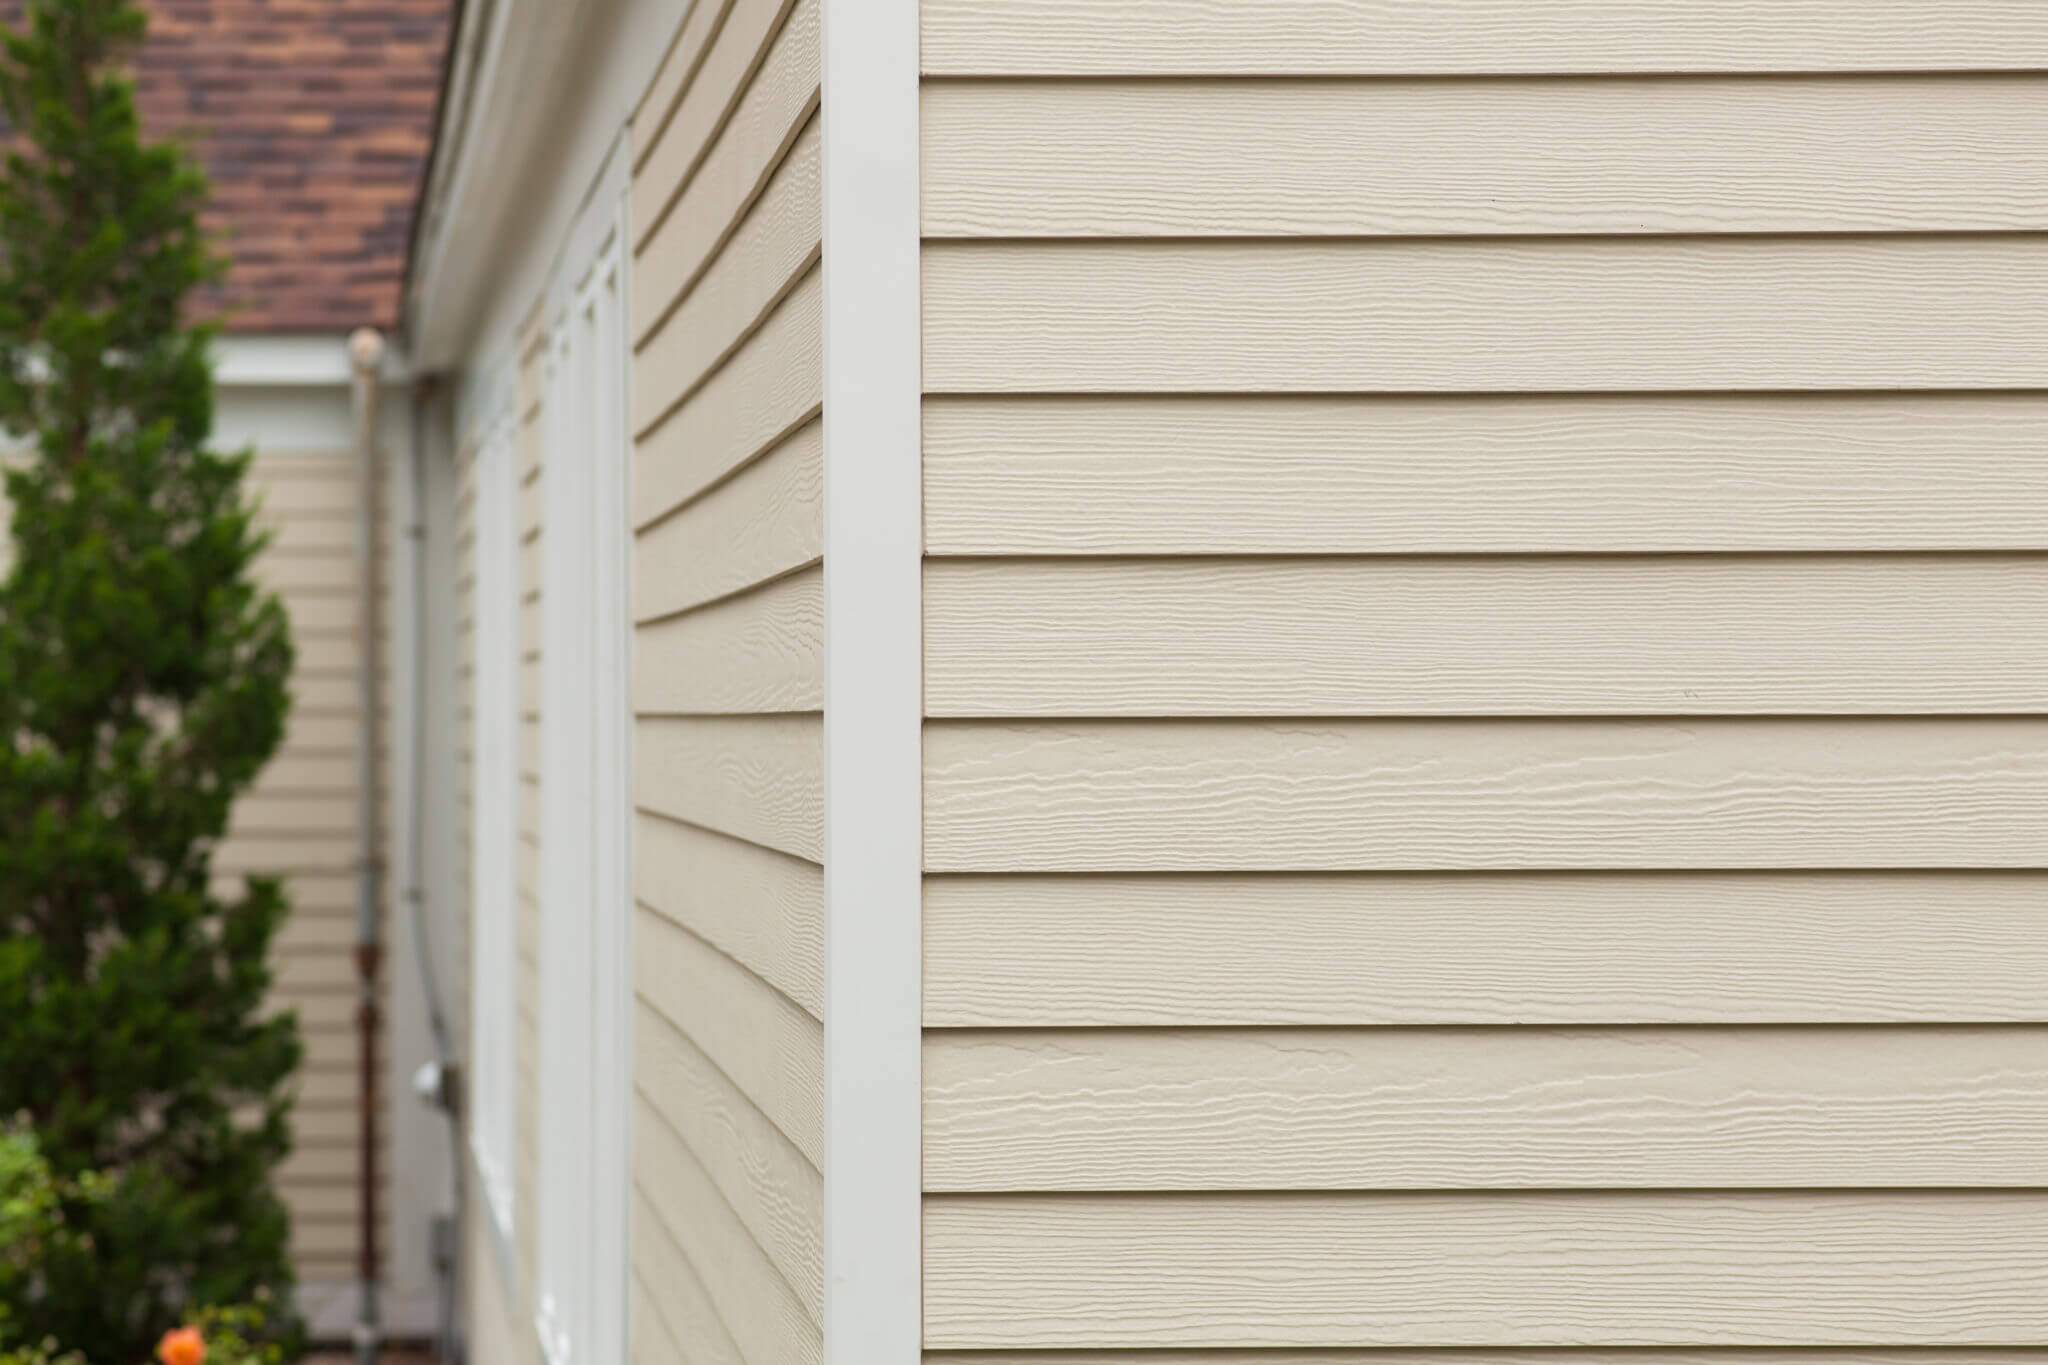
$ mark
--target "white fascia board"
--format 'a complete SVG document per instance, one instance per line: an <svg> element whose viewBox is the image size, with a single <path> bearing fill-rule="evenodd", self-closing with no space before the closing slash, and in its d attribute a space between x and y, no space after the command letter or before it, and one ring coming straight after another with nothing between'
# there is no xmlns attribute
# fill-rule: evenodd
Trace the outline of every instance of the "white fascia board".
<svg viewBox="0 0 2048 1365"><path fill-rule="evenodd" d="M411 295L406 301L410 328L422 357L445 362L474 317L493 273L486 268L521 216L509 212L535 148L560 123L560 104L582 44L574 39L596 5L593 0L497 0L491 5L466 6L462 29L452 40L476 54L464 80L464 107L442 109L434 182L420 208L422 227L412 264Z"/></svg>
<svg viewBox="0 0 2048 1365"><path fill-rule="evenodd" d="M273 334L222 334L212 341L216 384L226 387L348 387L353 377L346 333L307 333ZM387 381L402 380L406 372L404 359L392 345L385 348L384 377Z"/></svg>
<svg viewBox="0 0 2048 1365"><path fill-rule="evenodd" d="M918 0L823 0L823 184L825 699L825 1365L916 1365L921 1335L921 494Z"/></svg>
<svg viewBox="0 0 2048 1365"><path fill-rule="evenodd" d="M421 369L435 372L462 364L504 338L506 312L518 315L538 298L561 254L563 232L577 215L688 9L689 0L496 0L467 5L449 106L442 110L433 176L420 206L421 227L405 302L406 334Z"/></svg>

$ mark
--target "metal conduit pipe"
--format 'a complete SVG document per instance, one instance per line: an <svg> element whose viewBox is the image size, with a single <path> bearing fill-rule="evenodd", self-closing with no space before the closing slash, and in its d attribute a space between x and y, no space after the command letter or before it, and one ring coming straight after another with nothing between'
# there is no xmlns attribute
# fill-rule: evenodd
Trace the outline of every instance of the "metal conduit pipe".
<svg viewBox="0 0 2048 1365"><path fill-rule="evenodd" d="M376 1365L380 1349L378 1210L378 1055L385 853L381 801L383 743L380 688L383 671L381 616L383 579L378 531L382 513L382 456L378 433L378 385L385 344L375 329L362 328L349 339L357 462L356 557L358 576L358 740L357 797L358 873L356 963L358 982L357 1022L359 1055L358 1176L358 1305L353 1341L357 1365Z"/></svg>

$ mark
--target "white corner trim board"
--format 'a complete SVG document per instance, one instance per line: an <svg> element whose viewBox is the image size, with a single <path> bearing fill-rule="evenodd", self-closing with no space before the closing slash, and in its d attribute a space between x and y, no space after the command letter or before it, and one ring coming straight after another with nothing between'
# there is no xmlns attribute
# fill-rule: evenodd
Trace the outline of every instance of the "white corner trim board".
<svg viewBox="0 0 2048 1365"><path fill-rule="evenodd" d="M825 1365L914 1365L921 1343L920 1103L921 849L921 445L918 0L822 0L823 218L826 912Z"/></svg>

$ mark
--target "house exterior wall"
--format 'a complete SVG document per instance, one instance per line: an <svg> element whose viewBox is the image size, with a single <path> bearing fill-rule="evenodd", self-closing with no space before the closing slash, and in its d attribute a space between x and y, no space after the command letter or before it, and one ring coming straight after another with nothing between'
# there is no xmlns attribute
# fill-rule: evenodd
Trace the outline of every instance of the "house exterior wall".
<svg viewBox="0 0 2048 1365"><path fill-rule="evenodd" d="M924 0L925 734L925 1346L989 1361L1205 1360L1214 1349L1392 1348L1372 1361L1602 1360L1601 1347L1672 1347L1641 1359L1861 1361L1871 1346L1951 1347L1977 1362L2048 1342L2041 1119L2048 1110L2048 942L2036 912L2048 887L2048 600L2048 329L2047 85L2030 73L2048 54L2048 13L2016 3L1277 3L1235 8L1185 0Z"/></svg>
<svg viewBox="0 0 2048 1365"><path fill-rule="evenodd" d="M632 124L633 537L635 1009L630 1351L641 1362L818 1362L822 1347L823 941L821 336L818 0L700 0L685 19Z"/></svg>

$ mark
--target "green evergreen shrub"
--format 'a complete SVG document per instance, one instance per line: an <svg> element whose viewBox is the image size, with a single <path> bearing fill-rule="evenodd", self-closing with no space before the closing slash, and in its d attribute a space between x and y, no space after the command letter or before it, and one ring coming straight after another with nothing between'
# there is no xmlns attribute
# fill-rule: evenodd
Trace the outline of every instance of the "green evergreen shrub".
<svg viewBox="0 0 2048 1365"><path fill-rule="evenodd" d="M214 452L210 329L191 320L193 293L221 271L198 219L206 182L183 148L143 140L128 70L146 29L134 0L32 0L0 49L0 97L11 139L0 177L0 425L29 449L6 474L14 560L0 586L0 1113L23 1111L59 1182L104 1172L104 1200L65 1209L79 1235L52 1243L9 1309L18 1341L53 1339L103 1365L144 1360L187 1305L289 1301L288 1216L271 1183L289 1144L287 1083L301 1053L294 1018L264 1016L270 943L287 910L276 880L216 885L210 861L237 799L282 740L293 651L283 607L251 575L263 541L242 491L248 456Z"/></svg>

